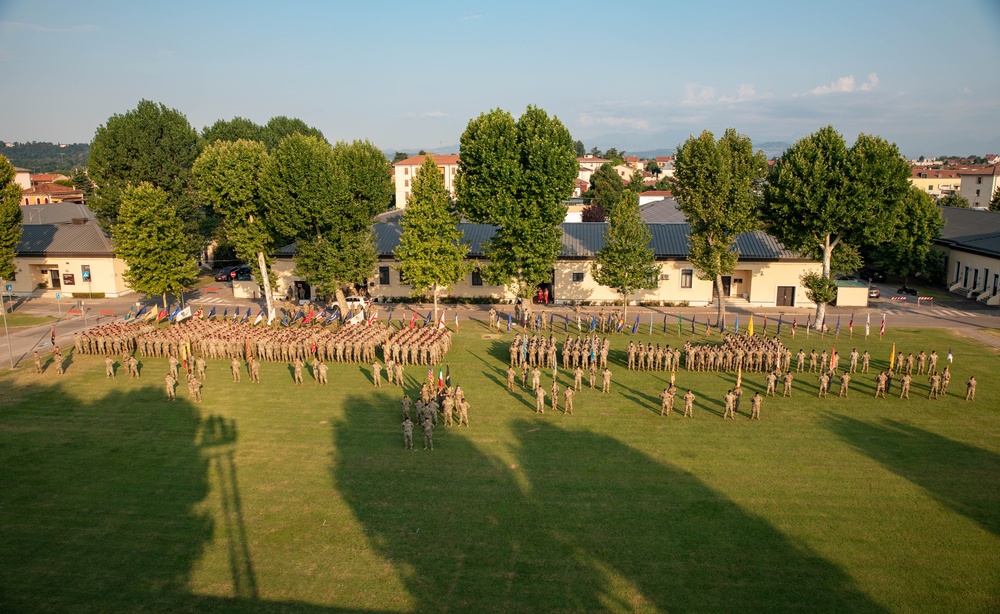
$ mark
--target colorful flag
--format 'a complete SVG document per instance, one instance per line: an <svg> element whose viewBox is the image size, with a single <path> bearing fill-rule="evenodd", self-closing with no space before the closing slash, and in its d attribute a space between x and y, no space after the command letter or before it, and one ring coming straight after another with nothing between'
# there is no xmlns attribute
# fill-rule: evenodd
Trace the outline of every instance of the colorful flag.
<svg viewBox="0 0 1000 614"><path fill-rule="evenodd" d="M135 313L135 306L133 305L130 309L128 313L126 315L124 319L127 321L131 320Z"/></svg>
<svg viewBox="0 0 1000 614"><path fill-rule="evenodd" d="M240 308L238 305L235 310L234 316L233 316L232 320L235 321L237 320L240 314Z"/></svg>
<svg viewBox="0 0 1000 614"><path fill-rule="evenodd" d="M849 334L852 338L853 334L853 328L854 314L852 311L851 317L849 321Z"/></svg>
<svg viewBox="0 0 1000 614"><path fill-rule="evenodd" d="M839 336L841 325L841 317L839 314L838 317L835 332L835 338L839 338Z"/></svg>
<svg viewBox="0 0 1000 614"><path fill-rule="evenodd" d="M596 328L597 319L596 321L596 315L592 315L590 327L590 332L594 332Z"/></svg>
<svg viewBox="0 0 1000 614"><path fill-rule="evenodd" d="M459 320L457 311L456 310L455 319L455 331L458 332L459 328Z"/></svg>
<svg viewBox="0 0 1000 614"><path fill-rule="evenodd" d="M290 326L289 325L289 321L287 313L283 311L282 319L280 325L284 327Z"/></svg>
<svg viewBox="0 0 1000 614"><path fill-rule="evenodd" d="M149 310L144 318L144 321L149 321L157 318L158 314L157 308L153 307L150 311Z"/></svg>
<svg viewBox="0 0 1000 614"><path fill-rule="evenodd" d="M414 311L409 326L411 329L415 327L415 323L418 316L418 312Z"/></svg>
<svg viewBox="0 0 1000 614"><path fill-rule="evenodd" d="M443 368L439 367L438 384L438 388L439 390L443 388L444 386Z"/></svg>
<svg viewBox="0 0 1000 614"><path fill-rule="evenodd" d="M263 310L261 309L258 313L258 314L254 320L253 325L255 326L260 323L263 319Z"/></svg>
<svg viewBox="0 0 1000 614"><path fill-rule="evenodd" d="M304 317L303 322L303 324L307 324L311 322L312 322L315 313L313 308L311 305L308 314Z"/></svg>
<svg viewBox="0 0 1000 614"><path fill-rule="evenodd" d="M738 314L736 314L734 328L734 333L738 334L739 332L739 318Z"/></svg>
<svg viewBox="0 0 1000 614"><path fill-rule="evenodd" d="M797 317L793 317L793 322L792 324L791 335L794 340L797 326Z"/></svg>
<svg viewBox="0 0 1000 614"><path fill-rule="evenodd" d="M711 329L711 316L709 315L706 320L706 327L705 334L709 336Z"/></svg>
<svg viewBox="0 0 1000 614"><path fill-rule="evenodd" d="M189 305L183 309L178 310L175 317L175 322L180 322L188 318L192 317L191 307Z"/></svg>
<svg viewBox="0 0 1000 614"><path fill-rule="evenodd" d="M886 321L886 317L884 313L883 316L880 331L880 338L885 335Z"/></svg>
<svg viewBox="0 0 1000 614"><path fill-rule="evenodd" d="M896 349L895 342L893 342L892 347L890 354L889 366L889 370L891 370L895 367Z"/></svg>
<svg viewBox="0 0 1000 614"><path fill-rule="evenodd" d="M434 382L433 373L433 367L429 366L428 370L427 375L429 382L429 383L432 387Z"/></svg>
<svg viewBox="0 0 1000 614"><path fill-rule="evenodd" d="M636 334L637 328L639 324L640 320L640 316L641 315L637 314L635 322L632 329L632 335Z"/></svg>
<svg viewBox="0 0 1000 614"><path fill-rule="evenodd" d="M224 312L222 318L224 320L228 318L228 306L224 308Z"/></svg>
<svg viewBox="0 0 1000 614"><path fill-rule="evenodd" d="M624 327L624 318L620 316L619 317L618 319L617 332L621 333Z"/></svg>
<svg viewBox="0 0 1000 614"><path fill-rule="evenodd" d="M135 315L136 320L137 319L141 316L147 312L146 306L144 304Z"/></svg>
<svg viewBox="0 0 1000 614"><path fill-rule="evenodd" d="M751 314L748 322L747 329L747 336L754 336L754 329L753 314Z"/></svg>
<svg viewBox="0 0 1000 614"><path fill-rule="evenodd" d="M216 308L217 307L213 306L210 311L208 315L208 319L210 319L216 316Z"/></svg>
<svg viewBox="0 0 1000 614"><path fill-rule="evenodd" d="M180 305L179 307L178 305L170 316L170 320L171 322L175 322L178 315L181 311Z"/></svg>
<svg viewBox="0 0 1000 614"><path fill-rule="evenodd" d="M450 365L446 367L445 384L446 387L450 387L451 385L450 370Z"/></svg>
<svg viewBox="0 0 1000 614"><path fill-rule="evenodd" d="M444 317L445 319L445 311L442 311L441 315L438 322L437 329L440 330L445 328Z"/></svg>
<svg viewBox="0 0 1000 614"><path fill-rule="evenodd" d="M776 334L780 337L781 333L782 323L783 314L779 314L779 320L777 326L777 332Z"/></svg>
<svg viewBox="0 0 1000 614"><path fill-rule="evenodd" d="M696 319L696 314L692 315L691 332L693 334L695 333Z"/></svg>
<svg viewBox="0 0 1000 614"><path fill-rule="evenodd" d="M767 328L767 317L765 313L763 320L762 331L762 335L766 336Z"/></svg>
<svg viewBox="0 0 1000 614"><path fill-rule="evenodd" d="M372 313L372 314L367 320L366 324L367 326L371 326L374 324L378 317L378 311L376 308ZM443 315L442 313L442 317L443 319Z"/></svg>
<svg viewBox="0 0 1000 614"><path fill-rule="evenodd" d="M424 322L424 326L430 326L432 322L433 316L433 311L429 311L427 316Z"/></svg>
<svg viewBox="0 0 1000 614"><path fill-rule="evenodd" d="M198 311L195 313L194 317L198 318L199 319L203 319L204 316L203 307L199 307Z"/></svg>

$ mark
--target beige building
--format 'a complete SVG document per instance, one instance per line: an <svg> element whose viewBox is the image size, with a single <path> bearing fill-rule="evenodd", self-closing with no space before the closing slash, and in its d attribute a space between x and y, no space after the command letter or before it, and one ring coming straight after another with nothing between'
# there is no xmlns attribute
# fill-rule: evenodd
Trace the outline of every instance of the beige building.
<svg viewBox="0 0 1000 614"><path fill-rule="evenodd" d="M911 170L910 183L922 191L937 199L944 196L959 193L961 188L961 178L959 169L949 168L930 168L923 166L912 166Z"/></svg>
<svg viewBox="0 0 1000 614"><path fill-rule="evenodd" d="M988 208L993 195L1000 186L1000 164L984 167L960 171L961 179L961 195L966 198L972 208Z"/></svg>
<svg viewBox="0 0 1000 614"><path fill-rule="evenodd" d="M941 211L945 221L940 238L935 241L934 247L945 254L946 281L950 290L990 305L1000 305L1000 212L944 207Z"/></svg>
<svg viewBox="0 0 1000 614"><path fill-rule="evenodd" d="M393 164L396 199L396 208L404 209L412 189L412 183L417 171L423 164L427 155L417 155ZM455 199L455 179L457 175L459 160L459 155L431 155L442 175L445 187L449 192L451 198Z"/></svg>
<svg viewBox="0 0 1000 614"><path fill-rule="evenodd" d="M110 237L97 224L92 212L83 205L62 203L58 204L22 206L23 230L21 239L15 250L15 277L5 281L16 295L39 294L54 295L58 293L67 298L101 292L108 297L115 297L131 293L123 277L126 266L123 260L116 258Z"/></svg>

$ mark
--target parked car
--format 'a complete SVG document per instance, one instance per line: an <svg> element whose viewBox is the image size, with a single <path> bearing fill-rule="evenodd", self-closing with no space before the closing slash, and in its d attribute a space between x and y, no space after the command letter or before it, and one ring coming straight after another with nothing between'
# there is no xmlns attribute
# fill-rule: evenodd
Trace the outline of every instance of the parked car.
<svg viewBox="0 0 1000 614"><path fill-rule="evenodd" d="M252 280L252 269L247 265L243 265L235 268L235 273L231 273L236 281L248 281Z"/></svg>
<svg viewBox="0 0 1000 614"><path fill-rule="evenodd" d="M368 306L368 301L365 297L361 296L349 296L345 299L347 305L349 309L354 310L363 309Z"/></svg>
<svg viewBox="0 0 1000 614"><path fill-rule="evenodd" d="M917 289L913 288L910 288L904 284L904 285L897 290L897 294L906 294L916 296L918 293Z"/></svg>
<svg viewBox="0 0 1000 614"><path fill-rule="evenodd" d="M872 282L883 282L887 279L884 273L868 268L864 268L859 273L859 277L864 280Z"/></svg>
<svg viewBox="0 0 1000 614"><path fill-rule="evenodd" d="M228 266L223 268L215 275L214 279L217 281L229 281L231 278L230 273L234 270L238 268L237 266Z"/></svg>
<svg viewBox="0 0 1000 614"><path fill-rule="evenodd" d="M869 287L868 293L868 297L871 298L880 298L880 289L878 288L873 287Z"/></svg>

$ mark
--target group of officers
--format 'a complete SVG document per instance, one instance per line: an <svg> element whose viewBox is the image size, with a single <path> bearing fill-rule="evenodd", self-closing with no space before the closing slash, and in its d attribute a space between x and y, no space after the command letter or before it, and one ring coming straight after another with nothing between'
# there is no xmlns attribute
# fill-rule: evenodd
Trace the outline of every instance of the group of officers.
<svg viewBox="0 0 1000 614"><path fill-rule="evenodd" d="M451 427L456 421L458 426L470 426L468 415L470 406L460 385L453 387L449 385L439 385L436 390L430 382L425 382L421 387L419 396L414 405L408 395L404 394L401 400L403 423L404 449L413 450L413 435L414 425L410 413L412 405L415 410L416 423L422 428L424 435L424 450L433 450L433 432L438 424L439 419L444 426Z"/></svg>

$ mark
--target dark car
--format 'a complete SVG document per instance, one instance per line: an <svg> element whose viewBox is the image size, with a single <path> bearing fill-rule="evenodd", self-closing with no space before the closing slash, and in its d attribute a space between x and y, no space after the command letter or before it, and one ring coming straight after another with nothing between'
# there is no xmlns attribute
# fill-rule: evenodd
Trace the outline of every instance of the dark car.
<svg viewBox="0 0 1000 614"><path fill-rule="evenodd" d="M904 285L897 290L897 294L906 294L916 296L918 293L917 289L913 288L910 288L904 284Z"/></svg>
<svg viewBox="0 0 1000 614"><path fill-rule="evenodd" d="M865 268L860 271L859 276L861 279L872 282L883 282L887 279L884 273L877 271L873 269Z"/></svg>
<svg viewBox="0 0 1000 614"><path fill-rule="evenodd" d="M214 279L217 281L229 281L231 278L231 272L240 267L234 266L228 266L223 268L215 275Z"/></svg>
<svg viewBox="0 0 1000 614"><path fill-rule="evenodd" d="M243 266L236 267L234 273L231 273L235 280L240 281L248 281L252 280L252 271L250 267L246 265L241 265Z"/></svg>

